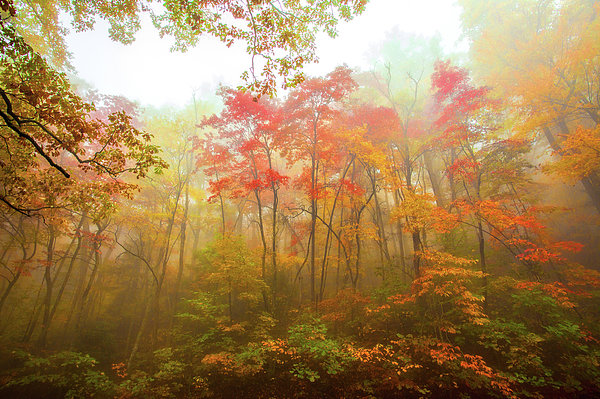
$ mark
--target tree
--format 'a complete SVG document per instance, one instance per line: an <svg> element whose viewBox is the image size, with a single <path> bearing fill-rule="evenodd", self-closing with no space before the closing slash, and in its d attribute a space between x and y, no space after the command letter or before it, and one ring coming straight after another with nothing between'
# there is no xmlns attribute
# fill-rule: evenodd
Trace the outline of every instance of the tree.
<svg viewBox="0 0 600 399"><path fill-rule="evenodd" d="M73 0L64 1L54 0L46 2L15 0L6 0L5 11L12 12L15 26L24 27L33 24L32 32L39 31L46 35L29 35L40 44L39 49L51 47L59 59L64 59L65 46L63 36L66 28L60 25L58 17L60 12L67 12L71 17L73 26L77 32L92 29L97 19L104 19L110 24L109 33L111 39L126 44L134 41L136 32L141 28L141 17L146 14L150 15L161 36L172 36L175 40L174 49L184 51L197 43L202 35L214 36L229 47L238 42L242 43L251 57L251 66L242 76L247 82L246 89L257 95L275 95L278 76L283 78L283 87L293 87L305 78L299 70L305 65L316 61L316 35L322 31L335 38L338 20L348 21L364 10L367 0L274 1L210 0L163 1L159 8L151 0L119 0L108 4L94 1L84 2Z"/></svg>
<svg viewBox="0 0 600 399"><path fill-rule="evenodd" d="M455 183L461 183L464 189L465 201L476 209L485 197L483 191L483 185L493 170L490 164L493 154L493 145L497 128L495 128L493 110L495 104L486 97L490 89L483 87L474 87L469 80L468 71L459 67L451 66L449 62L438 62L435 66L435 71L432 77L432 86L435 91L435 98L440 114L434 125L442 127L443 131L438 143L441 148L449 150L451 155L446 171L449 177L450 189L453 193L452 197L457 200ZM482 216L475 210L479 256L479 262L482 273L487 273L485 250L485 240Z"/></svg>
<svg viewBox="0 0 600 399"><path fill-rule="evenodd" d="M1 116L5 123L4 143L9 154L18 153L22 165L12 164L12 172L5 178L7 189L0 199L13 210L26 213L39 209L29 204L20 204L25 179L17 171L32 166L30 156L34 153L67 178L71 175L57 158L63 152L76 160L81 168L114 176L129 169L141 177L146 173L147 168L159 163L155 156L157 149L144 143L149 138L131 127L127 114L114 114L106 124L87 119L87 114L94 109L72 92L65 76L57 72L18 34L16 30L47 32L50 44L62 43L63 29L58 27L58 16L60 10L70 12L76 30L91 29L97 17L108 20L111 25L110 34L113 39L126 43L132 41L142 13L150 13L160 33L176 37L176 48L183 49L195 43L201 34L206 33L217 37L229 46L238 41L246 42L252 58L252 66L245 76L250 82L248 88L256 94L273 94L275 90L276 73L285 77L284 87L293 86L304 79L301 73L289 76L304 64L315 60L314 38L321 28L334 37L337 19L351 19L353 14L362 12L366 1L322 1L317 6L295 2L203 2L165 2L163 12L151 11L150 1L124 0L109 7L100 3L62 2L30 3L24 4L8 0L2 4L3 17L2 24L2 84L0 88L3 104ZM265 58L260 77L254 61L256 56ZM35 17L28 21L25 10L29 10ZM137 165L125 165L128 158L134 159ZM43 51L44 45L37 45L36 49ZM231 23L225 16L232 17L235 22ZM84 145L97 146L87 150ZM65 59L61 53L57 58ZM119 157L124 152L128 155Z"/></svg>
<svg viewBox="0 0 600 399"><path fill-rule="evenodd" d="M282 149L282 155L287 158L289 163L294 163L300 161L306 162L300 179L300 183L307 196L310 203L308 211L311 216L308 246L310 253L310 285L311 299L315 304L318 298L315 284L316 278L316 241L317 223L320 201L325 193L325 182L321 180L320 175L324 170L324 166L336 152L335 137L334 132L331 128L333 121L341 112L338 106L357 86L351 76L351 70L346 67L339 67L323 78L312 78L305 81L291 93L283 107L283 111L287 118L285 122Z"/></svg>
<svg viewBox="0 0 600 399"><path fill-rule="evenodd" d="M253 194L256 205L258 228L263 249L261 259L262 278L266 281L266 258L269 251L271 255L271 269L272 279L271 288L275 297L277 286L277 255L279 190L288 182L288 177L282 174L277 165L277 149L276 139L280 117L277 103L263 98L257 100L247 93L230 89L222 89L221 93L226 107L219 115L215 115L203 121L203 126L215 128L216 134L209 133L201 144L203 148L202 153L207 154L214 146L221 146L226 149L227 155L220 157L209 172L217 179L210 182L214 185L226 178L233 191L231 196L247 198L249 194ZM267 226L263 213L265 206L265 190L271 197L271 236L268 244L267 240ZM207 163L202 155L198 160L200 165Z"/></svg>
<svg viewBox="0 0 600 399"><path fill-rule="evenodd" d="M387 189L387 178L390 173L386 155L387 145L394 133L398 122L396 114L391 108L371 106L364 104L353 104L346 110L346 114L337 125L336 140L348 159L342 168L343 172L340 177L336 197L340 194L340 236L344 241L344 254L354 259L354 268L349 266L350 259L347 259L347 270L352 283L353 289L357 289L361 256L361 238L371 238L378 245L381 265L378 267L384 282L386 278L387 267L391 266L391 257L387 242L384 212L378 193ZM368 209L374 202L373 223L361 221L364 211ZM337 201L334 201L331 218Z"/></svg>
<svg viewBox="0 0 600 399"><path fill-rule="evenodd" d="M422 202L425 189L425 181L420 179L423 164L427 164L427 133L430 122L427 113L428 92L425 88L435 60L439 58L441 53L438 37L429 38L417 37L399 32L397 36L402 40L391 38L384 43L381 57L370 76L365 77L369 93L376 103L382 103L394 110L397 122L394 135L390 135L388 142L389 171L388 186L392 189L397 208L405 200ZM398 229L399 245L403 253L402 229L411 234L413 251L412 262L412 276L417 279L420 274L420 254L423 246L422 227L410 214L395 212L399 217L394 218ZM437 190L437 184L432 180L432 188Z"/></svg>
<svg viewBox="0 0 600 399"><path fill-rule="evenodd" d="M596 77L599 64L600 49L596 39L600 33L600 21L597 3L590 1L546 1L540 2L528 0L496 2L492 5L466 0L461 2L464 8L462 19L464 27L472 42L471 52L475 61L475 68L490 86L497 87L498 94L506 97L518 122L517 126L526 135L542 134L558 157L573 152L563 150L563 140L583 129L595 129L600 122L600 86ZM600 178L597 170L589 170L577 176L595 208L600 212Z"/></svg>
<svg viewBox="0 0 600 399"><path fill-rule="evenodd" d="M200 260L206 269L206 283L215 285L218 293L226 296L230 323L234 322L234 301L236 297L249 302L257 302L259 292L263 291L265 284L263 279L259 277L258 268L254 261L252 252L248 250L240 237L226 236L217 238L214 243L201 253Z"/></svg>
<svg viewBox="0 0 600 399"><path fill-rule="evenodd" d="M446 169L454 201L450 205L462 223L473 226L476 232L480 267L484 275L484 297L487 297L487 284L486 235L491 237L502 244L518 259L524 262L532 276L539 278L539 271L534 262L545 262L543 256L527 255L539 249L549 257L558 256L551 242L544 239L543 226L540 220L540 212L519 193L529 186L527 172L531 167L524 157L531 147L527 141L509 137L511 131L502 131L499 110L500 103L489 98L490 88L473 86L467 69L453 66L448 62L438 62L432 80L438 116L434 124L440 131L434 142L441 152L445 154Z"/></svg>
<svg viewBox="0 0 600 399"><path fill-rule="evenodd" d="M0 26L0 58L2 62L0 73L0 116L3 122L0 131L3 141L0 157L3 166L1 175L3 186L0 198L4 205L16 212L26 214L61 205L43 203L43 195L36 193L39 181L36 177L36 170L41 170L41 174L56 179L69 179L74 173L73 169L86 173L115 178L125 172L129 172L140 178L145 176L149 168L166 166L157 156L158 148L149 142L152 136L135 128L131 122L131 117L123 112L113 112L106 120L92 119L90 114L95 108L73 92L65 75L57 72L18 35L13 28L2 22Z"/></svg>

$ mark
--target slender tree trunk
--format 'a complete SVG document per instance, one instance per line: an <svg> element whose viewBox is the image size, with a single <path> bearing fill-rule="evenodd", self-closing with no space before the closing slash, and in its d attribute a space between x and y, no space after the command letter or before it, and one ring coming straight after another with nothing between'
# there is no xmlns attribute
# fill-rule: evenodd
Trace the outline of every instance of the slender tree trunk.
<svg viewBox="0 0 600 399"><path fill-rule="evenodd" d="M278 207L279 199L278 192L279 188L278 186L279 182L271 181L271 189L273 197L272 206L272 222L271 247L272 279L272 295L273 307L276 307L278 267L277 264L277 239L278 233L277 229L278 215ZM273 170L273 166L271 149L265 140L265 148L269 169Z"/></svg>
<svg viewBox="0 0 600 399"><path fill-rule="evenodd" d="M386 237L385 227L381 208L377 193L375 192L374 196L375 204L375 220L378 227L378 231L377 232L379 240L379 247L380 251L381 261L382 280L385 282L386 278L386 264L390 266L391 261L388 247ZM376 182L373 179L373 190L376 190Z"/></svg>
<svg viewBox="0 0 600 399"><path fill-rule="evenodd" d="M331 208L329 216L328 229L326 235L321 268L321 277L320 282L319 295L317 300L321 301L323 300L326 278L327 269L326 267L328 260L329 251L331 247L330 238L331 240L331 232L333 229L333 220L339 197L342 192L343 184L340 183L335 195ZM352 157L345 167L342 174L341 179L343 180L347 174L351 166L354 166L354 161L355 157L353 155ZM325 205L323 207L325 210Z"/></svg>
<svg viewBox="0 0 600 399"><path fill-rule="evenodd" d="M262 246L261 261L261 277L263 281L266 281L266 260L268 248L265 234L264 229L264 222L262 212L262 203L260 198L260 194L258 190L254 190L255 197L257 202L258 221L259 229L259 233L261 241ZM264 288L262 293L263 299L263 303L265 311L268 311L268 298L267 293Z"/></svg>
<svg viewBox="0 0 600 399"><path fill-rule="evenodd" d="M12 245L16 240L15 236L12 234L10 234L9 237L8 241L5 244L2 250L2 254L0 256L0 262L4 261L4 259Z"/></svg>
<svg viewBox="0 0 600 399"><path fill-rule="evenodd" d="M456 187L456 185L454 177L454 173L450 170L448 173L448 179L450 191L451 199L450 197L451 204L450 202L449 208L453 206L457 198ZM450 151L450 157L451 157L449 166L454 164L456 161L457 156L456 154L456 150L453 146Z"/></svg>
<svg viewBox="0 0 600 399"><path fill-rule="evenodd" d="M85 288L85 283L88 271L88 267L91 262L92 254L92 243L88 243L88 248L84 257L86 259L79 262L79 275L77 280L75 292L72 298L71 304L69 308L69 313L64 325L66 330L69 325L70 325L74 315L76 315L76 311L79 307L79 301L80 301ZM83 224L83 231L89 234L90 233L89 224L86 218ZM73 340L76 330L71 331L71 338ZM85 241L90 241L84 237L84 243L81 243L85 248Z"/></svg>
<svg viewBox="0 0 600 399"><path fill-rule="evenodd" d="M417 232L412 232L413 252L414 250L413 261L413 268L414 278L416 279L421 277L420 262L420 252L422 249L422 245L419 231L415 231Z"/></svg>
<svg viewBox="0 0 600 399"><path fill-rule="evenodd" d="M479 248L480 266L481 270L484 275L483 277L484 293L484 308L487 308L488 286L487 275L487 269L485 253L485 245L484 234L482 225L481 220L478 220L478 240Z"/></svg>
<svg viewBox="0 0 600 399"><path fill-rule="evenodd" d="M361 241L359 231L362 213L367 207L370 201L374 197L375 192L373 191L365 203L361 207L360 209L356 211L356 226L357 226L355 235L356 247L356 255L354 276L352 279L352 273L351 275L353 290L356 291L358 287L359 275L360 266L361 246Z"/></svg>
<svg viewBox="0 0 600 399"><path fill-rule="evenodd" d="M128 361L128 368L130 367L138 351L141 340L150 320L149 314L151 310L155 321L155 327L159 319L159 312L160 308L159 304L160 296L166 273L167 266L170 255L170 245L172 232L177 211L183 187L181 185L178 190L174 203L174 207L169 219L165 236L165 240L161 248L157 263L157 270L160 266L160 274L157 280L154 293L151 297L150 304L145 309L141 324L136 336Z"/></svg>
<svg viewBox="0 0 600 399"><path fill-rule="evenodd" d="M23 271L19 269L8 283L0 298L0 314L2 314L2 310L5 303L12 289L16 283L19 279Z"/></svg>
<svg viewBox="0 0 600 399"><path fill-rule="evenodd" d="M80 230L86 217L85 212L82 216L77 228L76 234L76 238L77 242L75 249L71 257L67 271L64 277L54 302L50 316L51 321L52 320L60 303L63 294L67 284L68 284L72 271L77 260L78 255L82 246L82 242L83 240L81 235Z"/></svg>
<svg viewBox="0 0 600 399"><path fill-rule="evenodd" d="M95 234L91 249L94 261L92 271L78 303L75 326L77 331L81 326L86 317L85 316L89 303L89 297L90 293L98 275L101 263L101 255L100 250L102 243L100 237L104 231L108 227L108 223L103 226L98 223L97 226L97 230Z"/></svg>
<svg viewBox="0 0 600 399"><path fill-rule="evenodd" d="M272 278L272 286L273 306L275 309L276 306L278 270L277 261L277 228L278 206L279 199L278 196L278 189L272 185L273 196L272 211L272 239L271 246L272 268L273 277Z"/></svg>
<svg viewBox="0 0 600 399"><path fill-rule="evenodd" d="M22 262L30 261L35 255L37 251L37 235L40 225L39 219L33 238L33 248L30 254L27 250L27 242L26 237L22 229L24 216L20 217L18 227L14 228L15 234L19 234L23 237L23 241L20 243L22 254ZM0 299L0 314L2 314L2 310L10 293L22 275L24 269L20 268L12 276L9 280L7 277L6 286L3 290ZM10 253L6 259L7 253L12 245L16 240L15 235L11 234L9 239L3 249L0 259L0 263L2 263L4 267L9 267L7 265L12 256ZM3 321L8 325L9 316L6 316ZM3 330L0 330L1 334Z"/></svg>
<svg viewBox="0 0 600 399"><path fill-rule="evenodd" d="M423 154L423 159L425 168L427 171L432 190L435 197L437 206L443 208L444 204L442 193L440 188L440 184L439 171L435 171L434 168L433 160L429 151L425 151Z"/></svg>
<svg viewBox="0 0 600 399"><path fill-rule="evenodd" d="M221 234L223 236L225 236L226 233L225 220L224 204L222 195L219 193L220 208L221 214L221 225L222 223Z"/></svg>
<svg viewBox="0 0 600 399"><path fill-rule="evenodd" d="M34 303L34 307L32 315L28 323L22 339L22 343L29 343L34 332L41 313L43 307L40 301L41 294L44 283L42 282L39 289Z"/></svg>
<svg viewBox="0 0 600 399"><path fill-rule="evenodd" d="M172 300L173 314L176 309L179 298L179 294L182 277L184 268L185 252L185 248L187 235L186 236L187 227L189 204L189 184L186 183L185 196L184 211L183 218L181 224L180 233L178 269L176 279L173 290Z"/></svg>
<svg viewBox="0 0 600 399"><path fill-rule="evenodd" d="M46 250L47 250L46 266L44 272L44 281L46 288L46 293L43 304L43 309L42 329L38 341L38 346L41 348L45 348L47 343L47 338L50 321L51 308L53 285L54 282L52 278L51 270L53 262L54 249L56 241L56 235L53 227L49 227L49 236Z"/></svg>
<svg viewBox="0 0 600 399"><path fill-rule="evenodd" d="M337 245L337 256L336 279L335 285L336 289L336 296L339 291L340 268L341 266L341 244L340 240L338 240ZM340 235L343 229L344 225L344 207L341 207L340 214L340 226L338 235Z"/></svg>
<svg viewBox="0 0 600 399"><path fill-rule="evenodd" d="M315 282L315 264L316 254L315 250L316 236L317 207L316 190L316 183L317 173L316 169L317 165L315 160L316 154L312 157L311 188L311 219L310 232L312 239L310 243L310 287L311 301L314 305L316 310L317 303L316 301Z"/></svg>
<svg viewBox="0 0 600 399"><path fill-rule="evenodd" d="M7 298L11 291L14 286L19 279L22 273L22 269L19 269L6 284L8 284L4 288L1 295L0 300L0 315L2 314L2 310ZM5 257L11 244L16 240L12 236L11 239L4 248L1 256L0 257L2 263L7 264L11 257L10 254L5 263L4 260ZM26 252L23 252L23 256L22 260L24 261L28 258ZM23 246L23 251L25 251L25 246Z"/></svg>
<svg viewBox="0 0 600 399"><path fill-rule="evenodd" d="M406 253L404 243L403 228L399 217L396 224L397 234L397 239L400 255L401 267L402 271L403 281L405 276L407 276L406 258ZM400 206L401 200L399 190L394 190L394 199L396 207Z"/></svg>
<svg viewBox="0 0 600 399"><path fill-rule="evenodd" d="M356 257L355 264L354 277L352 280L352 285L353 291L356 291L358 287L359 274L360 266L361 244L360 236L357 231L355 235L356 245Z"/></svg>

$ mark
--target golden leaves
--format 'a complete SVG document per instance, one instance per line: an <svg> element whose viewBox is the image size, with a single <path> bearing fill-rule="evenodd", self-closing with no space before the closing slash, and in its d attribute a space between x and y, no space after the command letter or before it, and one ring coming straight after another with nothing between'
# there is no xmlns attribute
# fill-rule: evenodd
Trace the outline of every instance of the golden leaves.
<svg viewBox="0 0 600 399"><path fill-rule="evenodd" d="M408 232L418 231L425 228L432 228L439 233L445 233L450 231L458 224L458 220L457 216L434 204L435 198L433 195L426 193L421 194L406 190L404 194L404 200L392 211L391 220L405 219L409 220L405 227Z"/></svg>
<svg viewBox="0 0 600 399"><path fill-rule="evenodd" d="M586 128L582 126L578 126L575 131L569 135L563 137L566 139L561 143L562 149L558 152L561 158L551 164L545 166L545 170L555 174L567 182L574 183L585 177L592 175L597 175L600 171L600 124L594 128Z"/></svg>

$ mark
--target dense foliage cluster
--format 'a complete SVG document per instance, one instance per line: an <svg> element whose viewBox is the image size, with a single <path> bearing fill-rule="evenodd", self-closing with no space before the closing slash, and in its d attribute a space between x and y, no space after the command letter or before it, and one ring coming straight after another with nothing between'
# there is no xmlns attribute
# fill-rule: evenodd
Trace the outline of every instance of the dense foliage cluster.
<svg viewBox="0 0 600 399"><path fill-rule="evenodd" d="M365 1L164 1L160 10L146 1L0 1L0 278L0 397L57 398L482 398L583 398L600 396L600 216L600 45L600 5L597 1L461 0L463 28L472 45L468 65L425 38L389 37L371 71L360 73L342 66L321 77L306 78L293 72L314 58L314 36L320 28L332 34L338 18L347 20L364 7ZM175 36L178 48L195 44L200 34L216 35L228 45L241 40L251 55L266 59L261 77L242 89L220 88L221 107L197 100L181 111L144 111L127 99L79 90L67 79L68 60L58 13L69 13L77 30L90 28L98 17L109 20L113 39L130 42L143 13L150 13L161 33ZM260 94L273 94L277 75L285 77L289 92L281 99Z"/></svg>

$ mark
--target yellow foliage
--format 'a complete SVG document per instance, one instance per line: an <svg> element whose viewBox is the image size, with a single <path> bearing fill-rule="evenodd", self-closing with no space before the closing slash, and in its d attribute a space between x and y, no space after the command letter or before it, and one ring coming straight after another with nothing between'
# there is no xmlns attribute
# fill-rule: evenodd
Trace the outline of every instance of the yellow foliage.
<svg viewBox="0 0 600 399"><path fill-rule="evenodd" d="M405 191L404 200L391 212L391 220L407 219L408 223L404 227L409 232L418 231L425 228L431 228L435 230L439 233L445 233L457 226L458 220L456 216L447 212L446 210L435 205L435 197L427 193L421 194L410 191Z"/></svg>
<svg viewBox="0 0 600 399"><path fill-rule="evenodd" d="M600 126L597 126L593 129L589 129L579 126L574 133L567 136L562 144L562 149L559 153L563 156L551 165L546 166L546 170L554 173L566 181L573 183L583 178L600 171Z"/></svg>

